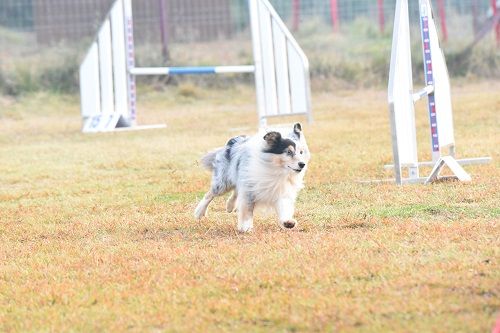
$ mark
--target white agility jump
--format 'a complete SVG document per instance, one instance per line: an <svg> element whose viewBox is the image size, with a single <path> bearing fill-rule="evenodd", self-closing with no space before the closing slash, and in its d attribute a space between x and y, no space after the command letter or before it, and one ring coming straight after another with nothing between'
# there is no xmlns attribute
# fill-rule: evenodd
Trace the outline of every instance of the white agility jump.
<svg viewBox="0 0 500 333"><path fill-rule="evenodd" d="M413 88L410 40L408 0L397 0L393 35L388 90L388 98L392 137L392 143L394 159L394 165L386 166L395 170L395 179L397 184L422 182L429 183L436 180L443 166L447 165L458 179L462 181L467 181L471 178L460 165L486 163L490 161L490 157L455 160L455 145L450 87L449 77L444 56L440 45L431 7L430 0L419 0L420 22L423 51L425 82L426 86L420 91L414 93ZM430 128L432 157L432 162L418 162L414 107L414 103L427 95ZM419 177L419 166L434 166L431 174L426 177ZM402 174L403 168L408 168L408 177L404 178ZM444 150L448 149L447 155Z"/></svg>
<svg viewBox="0 0 500 333"><path fill-rule="evenodd" d="M259 121L260 126L265 126L268 117L292 115L306 115L311 121L311 109L308 59L268 0L248 0L249 6L254 60L253 65L201 67L157 67L139 68L135 66L132 8L131 0L117 0L113 5L80 67L81 110L83 121L83 132L94 132L113 131L119 129L136 129L164 127L166 125L137 126L136 95L135 77L141 75L186 75L240 73L254 73Z"/></svg>

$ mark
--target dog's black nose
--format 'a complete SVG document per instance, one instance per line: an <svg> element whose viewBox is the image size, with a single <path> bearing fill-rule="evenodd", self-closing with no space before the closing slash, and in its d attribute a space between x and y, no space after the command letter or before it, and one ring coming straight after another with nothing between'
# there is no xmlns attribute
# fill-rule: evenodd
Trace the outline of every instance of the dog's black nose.
<svg viewBox="0 0 500 333"><path fill-rule="evenodd" d="M298 165L302 170L304 168L306 164L302 162L299 162Z"/></svg>

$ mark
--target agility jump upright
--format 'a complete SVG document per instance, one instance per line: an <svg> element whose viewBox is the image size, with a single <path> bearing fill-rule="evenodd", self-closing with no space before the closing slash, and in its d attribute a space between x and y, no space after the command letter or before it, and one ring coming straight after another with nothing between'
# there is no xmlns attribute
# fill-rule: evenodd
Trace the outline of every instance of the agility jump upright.
<svg viewBox="0 0 500 333"><path fill-rule="evenodd" d="M140 75L193 75L239 73L254 73L259 125L264 127L268 118L272 117L292 115L306 115L311 120L311 106L309 68L308 59L268 0L248 0L254 63L239 66L181 67L156 67L140 68L135 66L135 58L132 9L132 0L117 0L113 5L80 67L81 110L83 121L83 132L91 132L112 131L120 129L135 129L164 127L165 125L137 126L137 94L135 78Z"/></svg>
<svg viewBox="0 0 500 333"><path fill-rule="evenodd" d="M395 15L388 89L388 97L394 164L386 167L394 168L396 184L425 182L429 183L437 180L441 170L446 164L457 179L464 181L472 179L460 165L487 163L491 161L490 157L461 159L455 159L456 152L454 134L450 83L444 55L439 43L438 35L431 7L430 0L419 0L420 25L421 31L425 86L422 90L414 92L413 86L408 5L408 0L397 0ZM432 161L419 163L418 158L415 121L414 103L427 96L427 102L429 118ZM421 165L434 167L429 176L421 178L419 174ZM407 168L407 178L402 174Z"/></svg>

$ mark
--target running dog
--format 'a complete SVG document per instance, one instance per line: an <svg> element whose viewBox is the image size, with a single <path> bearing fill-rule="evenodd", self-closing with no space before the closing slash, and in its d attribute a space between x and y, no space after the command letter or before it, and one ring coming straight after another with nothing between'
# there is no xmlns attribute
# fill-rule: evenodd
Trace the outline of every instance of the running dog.
<svg viewBox="0 0 500 333"><path fill-rule="evenodd" d="M284 228L291 229L297 226L297 221L293 218L297 193L304 187L303 180L310 158L310 153L300 123L296 123L292 128L261 133L250 137L240 136L230 139L225 146L212 151L203 157L201 161L203 166L212 172L212 179L210 189L196 207L194 214L197 220L207 215L207 209L211 201L217 196L233 191L227 202L226 208L228 212L238 211L238 231L243 232L251 231L253 227L253 212L256 205L266 205L274 208L279 218L280 225Z"/></svg>

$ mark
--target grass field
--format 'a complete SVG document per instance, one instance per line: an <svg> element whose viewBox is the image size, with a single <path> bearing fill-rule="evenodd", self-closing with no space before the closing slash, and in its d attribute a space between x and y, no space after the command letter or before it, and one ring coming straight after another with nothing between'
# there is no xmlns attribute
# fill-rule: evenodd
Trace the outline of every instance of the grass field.
<svg viewBox="0 0 500 333"><path fill-rule="evenodd" d="M381 166L392 161L385 90L314 90L314 124L303 124L313 156L297 206L298 231L281 231L272 214L258 212L253 234L237 234L235 216L225 212L223 198L214 201L208 218L196 223L192 217L194 208L208 185L210 176L197 162L204 152L222 144L234 134L255 132L256 119L253 89L237 85L222 92L183 85L168 91L144 91L140 96L140 124L167 123L168 129L110 134L81 135L78 97L39 93L14 100L0 96L0 332L81 331L128 331L297 332L331 331L382 332L490 332L500 308L500 115L500 81L454 84L455 131L459 157L493 156L493 164L466 168L474 178L470 184L453 182L399 187L391 184L362 184L357 181L391 177ZM422 102L417 111L419 145L423 160L429 157L427 118Z"/></svg>

